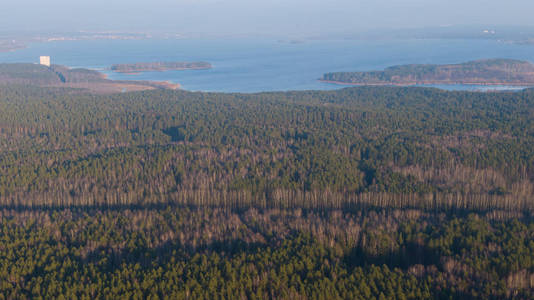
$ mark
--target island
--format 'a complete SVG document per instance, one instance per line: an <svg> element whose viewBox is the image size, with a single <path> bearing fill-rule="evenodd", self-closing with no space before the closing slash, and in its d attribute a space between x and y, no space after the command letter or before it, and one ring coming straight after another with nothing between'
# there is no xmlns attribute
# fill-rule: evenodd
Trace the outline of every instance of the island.
<svg viewBox="0 0 534 300"><path fill-rule="evenodd" d="M524 86L534 86L534 65L526 61L507 59L484 59L458 64L447 64L443 65L425 64L415 64L395 66L389 67L382 71L350 72L337 72L324 74L320 80L326 82L338 84L361 85L401 85L405 86L414 85L497 85Z"/></svg>
<svg viewBox="0 0 534 300"><path fill-rule="evenodd" d="M189 70L202 70L211 69L212 67L211 63L205 62L200 61L198 62L145 62L129 64L115 64L111 66L111 70L115 72L124 73L128 73L133 74L141 72L158 71L166 71Z"/></svg>
<svg viewBox="0 0 534 300"><path fill-rule="evenodd" d="M92 70L80 68L69 68L65 66L57 65L53 65L49 67L43 65L27 63L4 63L0 65L0 85L8 85L12 84L19 85L26 85L44 87L54 87L73 88L82 91L101 94L131 91L135 91L159 89L179 89L181 85L169 82L124 80L113 80L107 79L105 74Z"/></svg>

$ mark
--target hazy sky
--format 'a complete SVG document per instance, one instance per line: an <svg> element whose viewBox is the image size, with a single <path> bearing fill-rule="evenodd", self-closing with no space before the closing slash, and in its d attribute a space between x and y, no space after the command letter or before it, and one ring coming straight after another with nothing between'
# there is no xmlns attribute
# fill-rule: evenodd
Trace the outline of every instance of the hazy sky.
<svg viewBox="0 0 534 300"><path fill-rule="evenodd" d="M436 26L456 24L534 25L532 14L534 10L534 1L530 0L337 0L1 0L0 9L0 31L15 30L111 30L161 30L181 33L242 34L311 35L336 32L348 33L365 31L376 28L395 28Z"/></svg>

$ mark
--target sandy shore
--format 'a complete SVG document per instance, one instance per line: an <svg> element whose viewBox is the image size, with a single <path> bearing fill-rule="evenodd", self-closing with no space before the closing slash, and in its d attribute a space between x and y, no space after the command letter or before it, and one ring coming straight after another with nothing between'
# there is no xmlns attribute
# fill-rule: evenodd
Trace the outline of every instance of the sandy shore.
<svg viewBox="0 0 534 300"><path fill-rule="evenodd" d="M106 73L99 72L101 77L105 81L100 82L77 84L69 83L71 87L88 89L89 90L96 93L106 93L127 92L147 90L160 89L164 89L175 90L180 89L181 85L176 83L173 83L169 81L149 81L127 80L115 80L109 79L109 77ZM133 73L128 75L134 75Z"/></svg>

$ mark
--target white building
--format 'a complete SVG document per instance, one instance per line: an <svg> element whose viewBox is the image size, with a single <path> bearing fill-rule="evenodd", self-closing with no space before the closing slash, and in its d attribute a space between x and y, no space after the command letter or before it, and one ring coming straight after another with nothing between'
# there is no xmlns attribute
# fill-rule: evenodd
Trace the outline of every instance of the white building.
<svg viewBox="0 0 534 300"><path fill-rule="evenodd" d="M51 63L50 64L51 59L50 61L50 56L40 56L40 64L45 66L50 67Z"/></svg>

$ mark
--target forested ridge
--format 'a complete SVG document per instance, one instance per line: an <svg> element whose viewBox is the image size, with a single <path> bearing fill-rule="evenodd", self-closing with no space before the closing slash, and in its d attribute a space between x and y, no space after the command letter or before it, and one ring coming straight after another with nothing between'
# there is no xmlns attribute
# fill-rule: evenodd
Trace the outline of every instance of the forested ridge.
<svg viewBox="0 0 534 300"><path fill-rule="evenodd" d="M104 75L96 71L78 68L72 69L58 65L53 65L49 67L43 65L24 63L7 64L3 63L0 66L0 84L4 85L9 84L43 85L50 85L72 83L96 83L106 81Z"/></svg>
<svg viewBox="0 0 534 300"><path fill-rule="evenodd" d="M0 86L19 85L26 85L33 86L70 88L83 89L87 92L101 94L105 94L152 89L177 89L179 85L168 82L122 80L110 80L103 74L98 71L80 68L71 68L59 65L51 65L50 67L38 64L22 63L0 63Z"/></svg>
<svg viewBox="0 0 534 300"><path fill-rule="evenodd" d="M447 64L443 65L427 64L416 64L402 65L389 67L381 71L347 72L337 72L327 73L323 75L322 80L332 82L365 85L413 85L436 84L465 84L470 85L474 84L485 85L509 85L530 86L534 85L534 66L531 62L509 59L483 59L459 64Z"/></svg>
<svg viewBox="0 0 534 300"><path fill-rule="evenodd" d="M362 87L328 91L277 92L253 94L231 94L160 90L104 95L91 94L77 89L6 85L0 87L0 299L44 298L83 299L95 298L178 299L530 299L534 291L534 228L532 216L534 205L534 91L478 93L444 91L430 88Z"/></svg>

